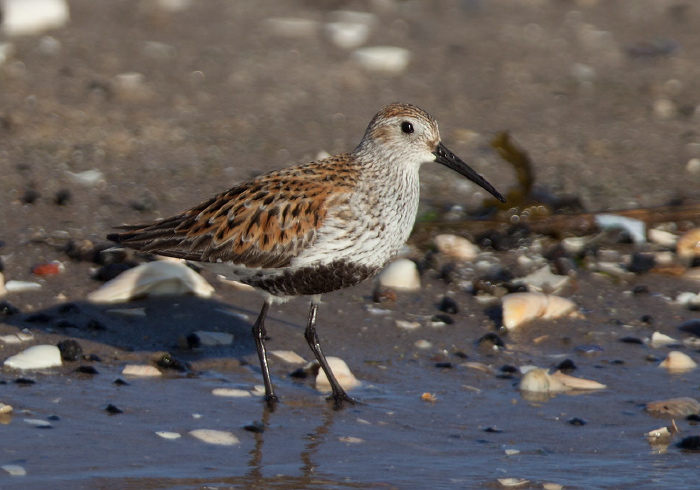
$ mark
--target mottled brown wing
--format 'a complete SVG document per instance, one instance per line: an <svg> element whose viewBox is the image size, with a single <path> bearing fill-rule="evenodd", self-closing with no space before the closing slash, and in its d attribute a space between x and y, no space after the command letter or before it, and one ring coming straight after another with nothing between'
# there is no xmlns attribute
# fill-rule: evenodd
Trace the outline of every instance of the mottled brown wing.
<svg viewBox="0 0 700 490"><path fill-rule="evenodd" d="M332 205L346 198L354 179L347 179L339 186L331 168L320 163L275 172L236 186L179 215L150 224L124 227L129 231L108 235L109 239L139 251L203 262L230 262L252 268L276 268L288 266L292 259L315 242L318 230Z"/></svg>

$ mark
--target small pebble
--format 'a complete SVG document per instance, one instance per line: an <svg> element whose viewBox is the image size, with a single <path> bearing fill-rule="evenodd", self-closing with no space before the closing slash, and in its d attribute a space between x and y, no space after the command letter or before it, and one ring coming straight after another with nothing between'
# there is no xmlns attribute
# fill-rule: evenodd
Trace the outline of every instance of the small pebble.
<svg viewBox="0 0 700 490"><path fill-rule="evenodd" d="M384 46L376 46L357 49L352 54L352 58L361 66L369 71L381 72L387 74L398 74L404 71L408 65L411 55L410 51L400 47Z"/></svg>
<svg viewBox="0 0 700 490"><path fill-rule="evenodd" d="M39 276L48 276L57 275L64 271L65 267L61 262L55 261L51 262L37 265L32 268L32 274Z"/></svg>
<svg viewBox="0 0 700 490"><path fill-rule="evenodd" d="M691 370L696 368L697 364L691 357L684 353L679 351L671 351L663 361L658 366L673 372L682 372Z"/></svg>
<svg viewBox="0 0 700 490"><path fill-rule="evenodd" d="M138 376L142 377L153 376L161 376L162 374L158 369L152 366L148 365L127 365L122 369L122 374L126 376Z"/></svg>
<svg viewBox="0 0 700 490"><path fill-rule="evenodd" d="M77 360L83 356L83 352L82 348L79 343L75 340L71 339L60 341L57 346L61 354L62 360L71 362Z"/></svg>
<svg viewBox="0 0 700 490"><path fill-rule="evenodd" d="M421 288L418 270L415 262L408 259L399 259L392 262L379 274L378 279L380 285L389 288L401 291L416 291Z"/></svg>
<svg viewBox="0 0 700 490"><path fill-rule="evenodd" d="M452 314L456 314L459 312L459 308L457 302L452 298L448 296L444 296L438 307L439 310L445 313Z"/></svg>
<svg viewBox="0 0 700 490"><path fill-rule="evenodd" d="M216 396L229 397L235 397L239 398L244 397L251 397L251 392L246 390L230 388L217 388L212 390L212 394Z"/></svg>
<svg viewBox="0 0 700 490"><path fill-rule="evenodd" d="M575 418L572 418L567 421L570 425L577 426L582 426L588 424L586 423L588 422L583 419L577 417L573 417Z"/></svg>
<svg viewBox="0 0 700 490"><path fill-rule="evenodd" d="M123 410L112 404L108 404L105 408L105 411L112 415L122 414Z"/></svg>
<svg viewBox="0 0 700 490"><path fill-rule="evenodd" d="M99 373L95 367L88 365L81 365L76 368L76 372L82 374L96 375L99 374Z"/></svg>
<svg viewBox="0 0 700 490"><path fill-rule="evenodd" d="M265 430L265 424L259 421L255 421L254 423L248 424L244 426L244 430L255 433L263 433Z"/></svg>
<svg viewBox="0 0 700 490"><path fill-rule="evenodd" d="M677 447L683 451L694 452L700 452L700 435L689 436L685 437L677 443Z"/></svg>
<svg viewBox="0 0 700 490"><path fill-rule="evenodd" d="M4 365L12 368L24 370L39 369L62 366L61 353L58 347L50 345L35 345L17 354L6 359Z"/></svg>

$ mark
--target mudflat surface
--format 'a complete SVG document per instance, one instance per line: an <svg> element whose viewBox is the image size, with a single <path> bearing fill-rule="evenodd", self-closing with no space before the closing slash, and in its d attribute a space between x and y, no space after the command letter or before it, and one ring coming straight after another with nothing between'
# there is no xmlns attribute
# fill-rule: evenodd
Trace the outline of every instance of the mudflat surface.
<svg viewBox="0 0 700 490"><path fill-rule="evenodd" d="M538 189L554 196L574 196L590 212L699 202L700 177L687 162L700 156L697 109L700 103L700 9L695 3L650 0L592 1L297 2L245 1L183 2L185 9L173 12L154 2L70 1L71 19L67 26L38 35L0 39L13 44L13 52L0 67L0 244L5 280L39 281L43 289L0 297L21 311L0 320L0 335L27 329L35 338L22 344L0 344L1 360L30 346L75 338L94 360L67 362L61 368L22 372L1 368L0 402L14 406L13 416L3 419L0 464L22 466L25 477L0 473L0 488L502 488L497 478L523 478L530 489L553 483L568 488L686 488L697 481L698 453L648 445L644 433L671 423L651 417L643 408L649 401L700 396L697 370L671 375L657 364L672 348L647 345L654 330L684 340L677 327L700 314L671 300L683 292L698 293L698 282L658 273L601 275L581 266L563 295L576 302L584 317L534 322L503 337L507 348L494 351L476 341L498 327L490 310L459 282L445 282L437 270L426 268L419 293L399 293L395 301L374 305L372 282L324 296L317 322L326 354L343 358L363 384L351 393L366 404L334 412L309 381L287 376L297 368L273 357L271 370L282 404L270 414L256 396L229 399L211 394L218 387L252 390L261 381L250 330L262 300L205 276L217 289L212 300L187 297L138 300L125 306L146 308L146 318L126 318L85 300L101 284L90 277L98 264L69 259L63 250L68 241L90 240L99 246L113 226L170 216L252 175L354 148L375 111L393 100L415 103L438 118L443 142L504 193L516 185L515 172L488 145L495 132L507 130L532 157ZM322 33L338 8L375 13L377 22L366 45L402 46L412 54L406 71L393 75L366 71ZM531 399L516 389L520 377L502 366L554 367L567 358L578 367L572 374L606 384L606 390ZM479 208L485 195L444 168L424 169L421 216ZM298 300L270 310L268 348L311 357L303 337L307 303ZM484 248L479 260L502 266L516 277L530 274L554 239L526 236L500 251ZM160 378L124 378L124 364L149 364L161 351L189 364L188 371L165 370ZM236 336L232 346L188 349L184 340L194 330L228 331ZM234 446L207 445L188 434L197 428L230 431L241 440ZM315 28L291 37L278 32L269 18L294 17L318 22ZM454 324L434 327L429 320L446 293L460 306ZM30 268L55 259L65 263L62 275L36 278ZM603 248L622 259L639 248L608 241ZM95 183L84 183L71 175L94 169L102 173ZM700 432L693 422L679 418L680 438ZM52 429L32 427L25 419L49 419ZM463 279L478 278L484 269L463 267ZM421 323L414 331L397 327L396 319ZM180 440L160 439L155 431L180 432ZM94 366L98 375L76 373L84 365ZM124 411L112 416L104 409L111 404ZM411 258L422 259L426 250L413 248ZM244 427L262 421L262 434ZM700 358L692 347L680 347L694 359ZM98 320L104 329L89 328L90 320ZM690 223L667 227L674 233ZM629 336L643 343L619 342Z"/></svg>

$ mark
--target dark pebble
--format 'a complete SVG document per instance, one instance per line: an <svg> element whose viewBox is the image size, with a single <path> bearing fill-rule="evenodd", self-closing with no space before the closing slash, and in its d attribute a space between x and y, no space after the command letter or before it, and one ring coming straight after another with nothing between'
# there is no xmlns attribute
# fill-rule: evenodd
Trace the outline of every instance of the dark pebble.
<svg viewBox="0 0 700 490"><path fill-rule="evenodd" d="M34 313L36 314L31 314L26 317L24 321L31 323L47 323L51 321L52 317L44 313Z"/></svg>
<svg viewBox="0 0 700 490"><path fill-rule="evenodd" d="M88 365L82 365L74 370L78 373L84 374L95 375L99 374L99 373L95 367Z"/></svg>
<svg viewBox="0 0 700 490"><path fill-rule="evenodd" d="M31 188L26 188L24 194L20 197L20 201L24 204L33 204L39 199L40 195L37 191Z"/></svg>
<svg viewBox="0 0 700 490"><path fill-rule="evenodd" d="M489 332L481 337L476 342L478 346L487 346L489 347L494 346L504 348L506 345L500 336L493 332Z"/></svg>
<svg viewBox="0 0 700 490"><path fill-rule="evenodd" d="M445 313L452 314L457 314L459 310L457 303L454 299L448 296L444 296L438 307L439 310Z"/></svg>
<svg viewBox="0 0 700 490"><path fill-rule="evenodd" d="M59 314L71 314L80 313L80 309L78 305L74 303L65 303L61 305L60 305L57 310Z"/></svg>
<svg viewBox="0 0 700 490"><path fill-rule="evenodd" d="M632 289L632 293L635 295L649 294L650 292L649 287L645 285L637 285Z"/></svg>
<svg viewBox="0 0 700 490"><path fill-rule="evenodd" d="M630 264L628 268L629 271L637 274L649 272L656 264L655 258L653 254L645 253L634 253Z"/></svg>
<svg viewBox="0 0 700 490"><path fill-rule="evenodd" d="M681 324L678 328L681 331L700 337L700 319L691 319Z"/></svg>
<svg viewBox="0 0 700 490"><path fill-rule="evenodd" d="M612 365L624 365L625 363L625 361L623 360L617 359L610 361L611 366Z"/></svg>
<svg viewBox="0 0 700 490"><path fill-rule="evenodd" d="M10 304L9 302L4 301L0 303L0 317L9 317L20 313L20 310L16 307Z"/></svg>
<svg viewBox="0 0 700 490"><path fill-rule="evenodd" d="M97 355L93 353L94 354L88 354L83 356L83 360L91 362L102 362L102 359Z"/></svg>
<svg viewBox="0 0 700 490"><path fill-rule="evenodd" d="M640 338L629 336L627 336L620 339L619 338L620 342L631 344L644 344L643 340L639 339Z"/></svg>
<svg viewBox="0 0 700 490"><path fill-rule="evenodd" d="M586 423L588 422L583 419L576 417L572 418L567 421L570 425L577 426L582 426L588 424Z"/></svg>
<svg viewBox="0 0 700 490"><path fill-rule="evenodd" d="M443 323L447 325L451 325L455 323L455 320L450 316L446 314L436 314L431 317L431 322L434 323Z"/></svg>
<svg viewBox="0 0 700 490"><path fill-rule="evenodd" d="M687 416L686 419L687 420L691 422L700 422L700 414L691 414Z"/></svg>
<svg viewBox="0 0 700 490"><path fill-rule="evenodd" d="M119 408L112 404L108 404L105 408L105 412L106 411L111 415L122 414L123 410Z"/></svg>
<svg viewBox="0 0 700 490"><path fill-rule="evenodd" d="M453 353L454 356L463 359L467 359L470 357L465 352L461 351L457 351Z"/></svg>
<svg viewBox="0 0 700 490"><path fill-rule="evenodd" d="M166 353L159 356L154 360L156 365L164 369L175 370L179 372L185 372L189 370L189 365L175 358L169 353Z"/></svg>
<svg viewBox="0 0 700 490"><path fill-rule="evenodd" d="M32 385L36 384L36 381L28 378L18 378L14 380L15 383L19 385Z"/></svg>
<svg viewBox="0 0 700 490"><path fill-rule="evenodd" d="M646 324L647 324L651 325L655 323L653 316L646 314L640 317L640 321Z"/></svg>
<svg viewBox="0 0 700 490"><path fill-rule="evenodd" d="M645 359L646 361L651 362L658 362L662 359L652 354L650 354L645 357Z"/></svg>
<svg viewBox="0 0 700 490"><path fill-rule="evenodd" d="M687 451L691 451L695 452L700 451L700 435L694 435L692 436L687 436L677 443L677 447L682 450Z"/></svg>
<svg viewBox="0 0 700 490"><path fill-rule="evenodd" d="M255 433L263 433L265 430L265 426L262 422L258 421L255 421L252 423L244 426L244 430Z"/></svg>
<svg viewBox="0 0 700 490"><path fill-rule="evenodd" d="M121 378L118 378L114 380L113 383L114 384L118 386L128 386L129 384L128 382Z"/></svg>
<svg viewBox="0 0 700 490"><path fill-rule="evenodd" d="M60 421L61 419L61 417L57 415L51 415L47 417L47 420L52 421Z"/></svg>
<svg viewBox="0 0 700 490"><path fill-rule="evenodd" d="M61 356L64 361L75 361L79 358L83 356L83 350L79 343L76 340L70 339L68 340L64 340L58 343L57 346L61 352Z"/></svg>
<svg viewBox="0 0 700 490"><path fill-rule="evenodd" d="M70 201L72 197L70 190L66 189L61 189L55 194L54 201L55 204L61 206L67 205Z"/></svg>
<svg viewBox="0 0 700 490"><path fill-rule="evenodd" d="M573 371L577 369L577 367L574 362L570 359L565 359L556 366L556 369L564 373L568 373Z"/></svg>
<svg viewBox="0 0 700 490"><path fill-rule="evenodd" d="M500 371L504 373L507 373L514 374L519 372L519 370L516 366L506 364L506 365L501 366Z"/></svg>
<svg viewBox="0 0 700 490"><path fill-rule="evenodd" d="M436 364L435 362L435 367L438 368L446 369L450 369L454 367L454 364L450 362L437 362Z"/></svg>
<svg viewBox="0 0 700 490"><path fill-rule="evenodd" d="M392 302L396 301L397 297L395 291L389 288L382 286L377 286L373 292L373 302L376 303Z"/></svg>
<svg viewBox="0 0 700 490"><path fill-rule="evenodd" d="M97 253L93 242L89 240L84 239L76 241L70 240L64 247L63 252L70 258L77 261L95 262L97 255Z"/></svg>
<svg viewBox="0 0 700 490"><path fill-rule="evenodd" d="M495 427L488 427L484 429L484 432L491 433L500 433L504 432L502 430Z"/></svg>
<svg viewBox="0 0 700 490"><path fill-rule="evenodd" d="M129 264L123 263L111 263L101 267L96 271L92 277L96 280L105 282L115 278L122 273L128 269L132 268Z"/></svg>
<svg viewBox="0 0 700 490"><path fill-rule="evenodd" d="M198 335L194 333L190 333L190 334L186 336L186 338L187 344L190 349L193 349L201 347L201 341Z"/></svg>

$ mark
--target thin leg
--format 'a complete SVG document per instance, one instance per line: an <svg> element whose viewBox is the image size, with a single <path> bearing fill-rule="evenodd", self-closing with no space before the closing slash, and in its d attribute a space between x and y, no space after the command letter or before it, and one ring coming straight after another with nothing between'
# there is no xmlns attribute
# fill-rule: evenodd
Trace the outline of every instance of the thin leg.
<svg viewBox="0 0 700 490"><path fill-rule="evenodd" d="M343 402L347 402L351 404L356 404L361 402L350 397L340 385L334 375L321 349L319 340L316 331L316 320L318 305L317 301L312 301L307 326L305 332L305 337L309 345L330 383L332 389L332 393L327 399L334 399L334 409L338 410L342 408Z"/></svg>
<svg viewBox="0 0 700 490"><path fill-rule="evenodd" d="M270 306L270 302L266 300L258 317L252 328L253 336L255 340L258 355L261 367L266 393L265 400L269 408L274 409L278 399L274 392L269 371L265 345L266 330L264 325L264 321Z"/></svg>

